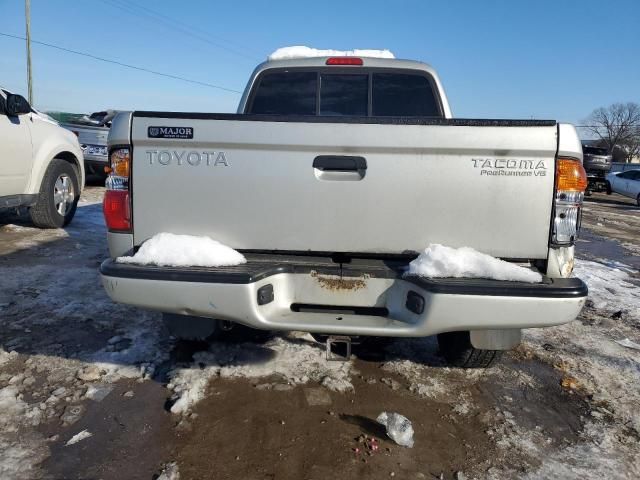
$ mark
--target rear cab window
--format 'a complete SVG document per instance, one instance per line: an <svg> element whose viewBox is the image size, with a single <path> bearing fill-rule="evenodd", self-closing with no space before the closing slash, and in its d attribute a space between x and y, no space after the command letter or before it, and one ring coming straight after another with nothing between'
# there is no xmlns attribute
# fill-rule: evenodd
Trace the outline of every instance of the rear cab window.
<svg viewBox="0 0 640 480"><path fill-rule="evenodd" d="M295 115L315 115L317 110L317 74L313 72L272 72L264 75L259 79L259 83L252 100L251 113L262 114Z"/></svg>
<svg viewBox="0 0 640 480"><path fill-rule="evenodd" d="M247 110L249 114L294 115L372 117L370 116L427 117L443 118L444 116L433 78L426 72L409 70L365 69L338 69L331 67L312 70L297 69L285 70L272 69L262 72L256 80L250 98Z"/></svg>

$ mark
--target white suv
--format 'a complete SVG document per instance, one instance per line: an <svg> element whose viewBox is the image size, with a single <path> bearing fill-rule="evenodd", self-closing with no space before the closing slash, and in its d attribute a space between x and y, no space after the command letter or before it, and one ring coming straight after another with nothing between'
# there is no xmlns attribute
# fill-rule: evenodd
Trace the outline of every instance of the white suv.
<svg viewBox="0 0 640 480"><path fill-rule="evenodd" d="M44 228L59 228L67 225L73 218L84 183L83 155L76 136L71 132L61 127L54 121L33 109L25 98L0 88L0 210L28 206L32 220L36 226Z"/></svg>

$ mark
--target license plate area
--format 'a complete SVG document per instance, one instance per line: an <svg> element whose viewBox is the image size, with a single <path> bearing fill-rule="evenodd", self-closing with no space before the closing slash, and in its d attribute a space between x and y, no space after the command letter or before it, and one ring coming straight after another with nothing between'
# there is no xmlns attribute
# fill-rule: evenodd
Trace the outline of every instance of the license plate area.
<svg viewBox="0 0 640 480"><path fill-rule="evenodd" d="M81 146L82 149L84 154L89 155L107 156L107 147L105 146L85 144Z"/></svg>

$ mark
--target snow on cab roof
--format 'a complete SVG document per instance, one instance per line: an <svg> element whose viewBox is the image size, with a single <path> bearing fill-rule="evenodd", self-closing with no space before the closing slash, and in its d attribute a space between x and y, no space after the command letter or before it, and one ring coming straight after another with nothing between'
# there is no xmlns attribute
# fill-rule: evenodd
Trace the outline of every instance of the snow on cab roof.
<svg viewBox="0 0 640 480"><path fill-rule="evenodd" d="M291 46L278 49L268 56L269 61L302 58L327 57L340 56L350 56L376 58L394 59L395 55L389 50L360 49L348 50L344 51L340 50L324 49L317 49L304 46Z"/></svg>

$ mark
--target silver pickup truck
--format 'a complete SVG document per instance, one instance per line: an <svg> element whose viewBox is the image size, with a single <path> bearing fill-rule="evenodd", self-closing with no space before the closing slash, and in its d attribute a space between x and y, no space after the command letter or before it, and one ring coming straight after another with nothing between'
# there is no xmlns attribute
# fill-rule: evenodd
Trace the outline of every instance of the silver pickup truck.
<svg viewBox="0 0 640 480"><path fill-rule="evenodd" d="M236 114L134 111L116 116L109 137L111 169L104 205L110 256L100 267L104 287L114 301L181 316L185 325L208 319L265 330L303 331L332 336L422 337L437 334L441 352L454 366L488 366L500 352L518 344L522 328L553 326L576 319L588 292L582 280L571 277L583 193L586 185L581 145L573 126L546 120L482 120L453 118L437 73L427 64L404 60L355 57L322 57L268 61L258 66L250 78ZM432 242L453 247L466 246L541 273L543 281L535 284L490 279L430 278L406 275L406 265ZM116 257L132 255L147 240L161 232L208 236L243 253L248 263L232 267L165 267L117 262Z"/></svg>
<svg viewBox="0 0 640 480"><path fill-rule="evenodd" d="M112 120L118 111L108 110L107 111L95 112L88 116L83 116L71 122L62 122L61 126L73 132L77 137L84 155L85 171L98 177L106 177L105 169L108 165L108 155L107 142L109 130Z"/></svg>

